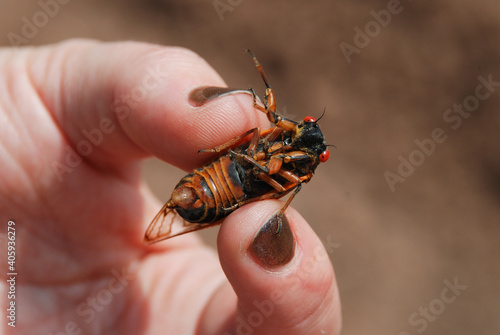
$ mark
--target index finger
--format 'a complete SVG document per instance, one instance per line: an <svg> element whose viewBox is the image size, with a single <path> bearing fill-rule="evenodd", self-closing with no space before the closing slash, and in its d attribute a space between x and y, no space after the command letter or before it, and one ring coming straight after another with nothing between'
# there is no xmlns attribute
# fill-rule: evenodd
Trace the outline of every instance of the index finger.
<svg viewBox="0 0 500 335"><path fill-rule="evenodd" d="M212 100L200 107L189 102L189 93L201 86L226 86L220 76L198 55L186 49L175 47L166 47L135 42L101 43L90 41L71 41L62 44L57 48L48 49L51 55L36 55L43 61L50 57L48 68L54 68L59 80L40 71L34 71L34 80L46 104L68 139L75 144L83 140L91 140L92 132L101 131L106 135L88 158L109 164L121 163L150 155L154 155L176 166L188 170L200 165L206 156L197 155L197 150L211 148L241 134L252 127L269 125L264 114L253 109L252 99L249 95L241 94L230 95Z"/></svg>

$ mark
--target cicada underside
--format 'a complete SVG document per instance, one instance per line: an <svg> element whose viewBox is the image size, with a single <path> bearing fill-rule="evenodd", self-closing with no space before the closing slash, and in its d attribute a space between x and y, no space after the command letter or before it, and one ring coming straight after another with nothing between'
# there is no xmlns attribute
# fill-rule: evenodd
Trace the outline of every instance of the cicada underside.
<svg viewBox="0 0 500 335"><path fill-rule="evenodd" d="M191 99L201 102L226 94L247 93L252 95L254 108L265 113L275 127L262 131L258 128L254 128L216 148L198 151L216 153L216 158L206 165L195 170L181 179L175 188L171 197L151 222L145 234L145 243L152 243L208 227L219 223L228 215L238 208L248 203L261 200L280 198L291 194L277 215L278 219L278 233L281 228L281 218L289 204L300 190L303 184L309 181L320 162L325 162L329 157L329 152L323 135L315 118L309 116L300 122L293 121L277 113L275 97L262 68L256 57L248 50L266 86L265 98L262 102L252 90L231 90L224 88L205 87L193 92Z"/></svg>

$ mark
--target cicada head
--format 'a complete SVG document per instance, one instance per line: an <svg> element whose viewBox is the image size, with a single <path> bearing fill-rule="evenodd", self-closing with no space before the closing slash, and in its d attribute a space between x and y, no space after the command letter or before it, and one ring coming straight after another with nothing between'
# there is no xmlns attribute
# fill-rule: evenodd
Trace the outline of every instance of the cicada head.
<svg viewBox="0 0 500 335"><path fill-rule="evenodd" d="M291 146L296 149L307 153L314 157L317 162L325 162L329 159L329 154L323 133L321 131L318 122L315 118L308 116L301 122L297 124L295 134L292 140Z"/></svg>

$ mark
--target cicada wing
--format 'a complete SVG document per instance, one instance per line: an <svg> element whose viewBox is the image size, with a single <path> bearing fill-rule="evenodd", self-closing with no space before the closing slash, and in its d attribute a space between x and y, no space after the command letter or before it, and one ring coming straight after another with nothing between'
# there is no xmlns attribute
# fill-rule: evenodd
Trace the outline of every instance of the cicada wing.
<svg viewBox="0 0 500 335"><path fill-rule="evenodd" d="M152 221L148 227L145 234L144 241L147 244L151 244L177 236L212 226L220 222L208 223L190 223L183 219L174 209L170 208L165 204Z"/></svg>

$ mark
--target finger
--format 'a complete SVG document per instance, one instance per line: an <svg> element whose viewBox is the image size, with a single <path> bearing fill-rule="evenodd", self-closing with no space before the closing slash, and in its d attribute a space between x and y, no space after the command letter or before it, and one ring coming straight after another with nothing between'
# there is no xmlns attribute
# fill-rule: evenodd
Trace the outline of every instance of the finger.
<svg viewBox="0 0 500 335"><path fill-rule="evenodd" d="M245 206L228 217L222 226L218 238L218 250L222 267L238 298L238 307L236 315L231 326L225 330L227 334L248 334L252 333L265 334L337 334L340 330L340 303L334 273L328 256L320 241L301 216L292 209L286 210L288 220L284 219L282 230L277 235L275 222L269 220L281 207L283 203L276 201L262 201Z"/></svg>
<svg viewBox="0 0 500 335"><path fill-rule="evenodd" d="M85 141L93 146L92 153L87 158L94 161L118 164L152 154L172 164L190 170L208 157L196 154L199 149L211 148L253 127L266 125L265 116L253 109L251 97L245 94L231 95L212 100L201 106L189 102L189 93L200 86L226 86L223 80L201 57L186 49L131 42L113 43L100 43L92 41L75 40L44 48L33 49L28 57L34 84L48 110L52 112L61 130L78 151L78 145Z"/></svg>

